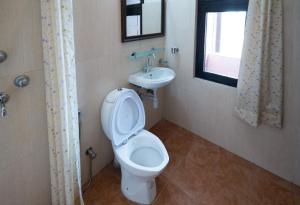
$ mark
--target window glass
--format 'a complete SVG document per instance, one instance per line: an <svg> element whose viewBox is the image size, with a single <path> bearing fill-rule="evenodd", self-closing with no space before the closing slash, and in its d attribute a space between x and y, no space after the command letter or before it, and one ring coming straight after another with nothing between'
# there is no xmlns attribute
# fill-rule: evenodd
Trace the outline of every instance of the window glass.
<svg viewBox="0 0 300 205"><path fill-rule="evenodd" d="M242 52L244 38L244 34L246 15L246 11L234 11L230 12L210 12L206 13L205 53L204 62L204 71L207 72L224 76L237 79L238 78L240 61Z"/></svg>

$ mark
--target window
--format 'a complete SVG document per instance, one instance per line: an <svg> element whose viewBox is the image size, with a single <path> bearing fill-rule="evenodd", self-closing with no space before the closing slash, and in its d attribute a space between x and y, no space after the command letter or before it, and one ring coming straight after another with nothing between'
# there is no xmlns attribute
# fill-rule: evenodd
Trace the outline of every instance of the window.
<svg viewBox="0 0 300 205"><path fill-rule="evenodd" d="M197 36L195 68L195 75L196 77L235 87L237 86L240 62L242 52L247 8L248 8L248 0L199 0L198 7Z"/></svg>

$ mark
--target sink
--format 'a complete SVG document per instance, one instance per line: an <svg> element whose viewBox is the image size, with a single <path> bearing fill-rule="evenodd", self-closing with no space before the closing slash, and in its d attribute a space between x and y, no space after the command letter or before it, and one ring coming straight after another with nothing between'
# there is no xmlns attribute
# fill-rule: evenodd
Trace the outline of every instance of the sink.
<svg viewBox="0 0 300 205"><path fill-rule="evenodd" d="M154 67L148 72L141 71L137 73L133 74L129 76L129 81L130 83L143 88L155 90L159 88L167 85L171 83L171 81L175 78L176 74L175 73L172 69L164 67Z"/></svg>

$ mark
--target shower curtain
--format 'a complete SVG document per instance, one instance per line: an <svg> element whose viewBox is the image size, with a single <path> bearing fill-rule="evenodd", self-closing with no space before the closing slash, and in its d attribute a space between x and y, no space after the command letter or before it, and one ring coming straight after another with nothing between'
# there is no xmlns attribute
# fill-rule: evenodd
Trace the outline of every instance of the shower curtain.
<svg viewBox="0 0 300 205"><path fill-rule="evenodd" d="M241 62L239 79L238 84L238 91L237 104L235 109L239 117L247 122L251 125L256 127L260 124L267 124L278 128L282 128L283 86L283 21L282 0L249 0L249 5L246 24L244 46Z"/></svg>
<svg viewBox="0 0 300 205"><path fill-rule="evenodd" d="M72 4L72 0L41 0L42 26L42 35L45 79L46 89L46 99L50 161L51 184L52 200L52 205L66 205L83 204L81 192L80 159L78 121L78 112L76 82L76 75L74 53L73 13Z"/></svg>

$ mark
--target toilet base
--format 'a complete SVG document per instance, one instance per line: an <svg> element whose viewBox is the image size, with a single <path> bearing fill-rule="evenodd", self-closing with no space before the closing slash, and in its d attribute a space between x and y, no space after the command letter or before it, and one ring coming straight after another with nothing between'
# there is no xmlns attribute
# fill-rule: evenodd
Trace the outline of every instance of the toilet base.
<svg viewBox="0 0 300 205"><path fill-rule="evenodd" d="M132 174L128 172L125 168L121 167L122 176L121 185L121 190L125 197L134 202L141 204L151 204L155 198L156 194L156 188L155 177L140 177Z"/></svg>

